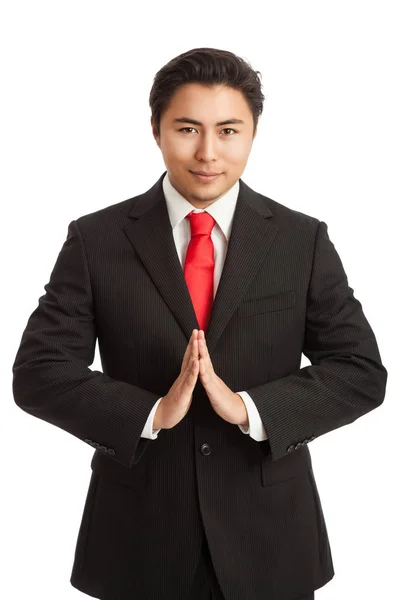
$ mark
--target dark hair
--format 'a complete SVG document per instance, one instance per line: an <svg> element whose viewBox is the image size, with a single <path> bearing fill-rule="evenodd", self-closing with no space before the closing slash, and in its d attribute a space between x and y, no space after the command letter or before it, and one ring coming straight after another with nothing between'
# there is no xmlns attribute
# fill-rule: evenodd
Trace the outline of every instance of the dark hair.
<svg viewBox="0 0 400 600"><path fill-rule="evenodd" d="M241 91L245 98L253 115L253 135L256 131L259 117L262 113L264 97L261 90L261 72L253 70L250 64L243 59L228 51L212 48L195 48L177 56L171 60L156 73L150 93L149 100L153 121L158 135L160 135L160 122L162 114L166 109L171 98L179 87L188 83L196 82L209 87L222 84Z"/></svg>

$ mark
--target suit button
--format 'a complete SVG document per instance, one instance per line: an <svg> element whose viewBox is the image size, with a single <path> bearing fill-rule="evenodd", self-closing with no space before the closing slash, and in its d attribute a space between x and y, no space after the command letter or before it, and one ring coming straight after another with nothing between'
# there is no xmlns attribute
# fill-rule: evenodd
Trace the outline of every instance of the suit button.
<svg viewBox="0 0 400 600"><path fill-rule="evenodd" d="M100 445L98 449L103 452L106 453L107 451L107 450L106 446L102 445Z"/></svg>
<svg viewBox="0 0 400 600"><path fill-rule="evenodd" d="M312 441L316 439L316 437L315 436L311 436L310 441Z"/></svg>
<svg viewBox="0 0 400 600"><path fill-rule="evenodd" d="M201 447L201 453L204 455L209 455L211 453L211 449L209 445L207 443L203 443Z"/></svg>
<svg viewBox="0 0 400 600"><path fill-rule="evenodd" d="M295 446L293 444L289 446L288 445L287 452L293 452L295 450Z"/></svg>
<svg viewBox="0 0 400 600"><path fill-rule="evenodd" d="M93 441L91 439L87 438L86 437L84 441L87 443L91 443Z"/></svg>
<svg viewBox="0 0 400 600"><path fill-rule="evenodd" d="M299 442L295 445L295 449L296 449L300 448L303 444L303 442Z"/></svg>
<svg viewBox="0 0 400 600"><path fill-rule="evenodd" d="M111 455L115 455L115 450L111 448L108 448L107 451L107 453Z"/></svg>

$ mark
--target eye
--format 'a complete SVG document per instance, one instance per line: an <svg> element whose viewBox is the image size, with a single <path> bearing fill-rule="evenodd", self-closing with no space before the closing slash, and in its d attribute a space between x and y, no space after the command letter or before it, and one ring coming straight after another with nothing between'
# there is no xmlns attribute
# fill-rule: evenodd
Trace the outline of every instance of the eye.
<svg viewBox="0 0 400 600"><path fill-rule="evenodd" d="M185 133L189 130L194 130L194 128L192 127L187 127L179 129L179 131L184 131ZM230 128L226 128L221 131L233 131L234 133L238 133L238 131L234 129ZM231 135L233 134L229 134L228 137Z"/></svg>

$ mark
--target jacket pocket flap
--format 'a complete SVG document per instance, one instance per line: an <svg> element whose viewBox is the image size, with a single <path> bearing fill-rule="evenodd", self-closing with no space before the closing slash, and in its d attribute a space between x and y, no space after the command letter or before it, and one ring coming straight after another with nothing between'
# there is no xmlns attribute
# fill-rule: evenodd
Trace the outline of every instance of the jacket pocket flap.
<svg viewBox="0 0 400 600"><path fill-rule="evenodd" d="M293 290L286 290L275 294L258 298L254 298L243 301L236 311L236 315L239 317L244 317L267 312L278 311L288 309L294 306L296 302L296 292Z"/></svg>
<svg viewBox="0 0 400 600"><path fill-rule="evenodd" d="M293 452L277 460L272 461L270 455L264 455L261 460L262 484L264 487L289 480L306 474L312 466L311 457L309 449L307 446L303 446Z"/></svg>
<svg viewBox="0 0 400 600"><path fill-rule="evenodd" d="M134 465L130 468L128 468L109 457L98 450L95 451L91 463L91 467L93 471L119 484L134 488L140 487L144 485L145 462L143 460Z"/></svg>

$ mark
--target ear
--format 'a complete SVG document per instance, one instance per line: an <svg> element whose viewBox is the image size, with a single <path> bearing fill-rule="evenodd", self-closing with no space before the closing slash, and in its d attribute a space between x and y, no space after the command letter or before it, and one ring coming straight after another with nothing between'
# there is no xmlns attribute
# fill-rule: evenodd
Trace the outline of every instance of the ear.
<svg viewBox="0 0 400 600"><path fill-rule="evenodd" d="M153 136L158 146L160 147L159 139L159 135L157 133L155 125L153 121L152 117L150 118L152 130Z"/></svg>

